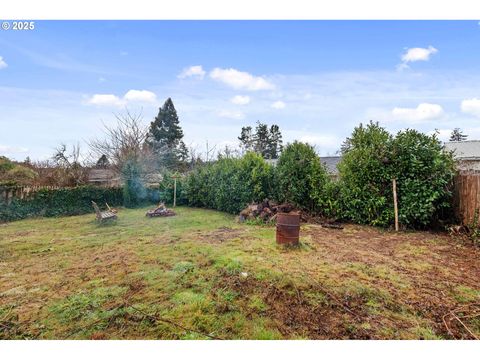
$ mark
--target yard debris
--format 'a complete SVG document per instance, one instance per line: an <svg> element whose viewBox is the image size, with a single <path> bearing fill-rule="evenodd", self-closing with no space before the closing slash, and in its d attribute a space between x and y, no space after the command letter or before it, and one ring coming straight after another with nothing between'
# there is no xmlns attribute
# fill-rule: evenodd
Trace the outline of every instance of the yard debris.
<svg viewBox="0 0 480 360"><path fill-rule="evenodd" d="M147 217L161 217L172 216L176 215L174 211L166 208L166 207L164 203L160 203L157 207L157 208L150 210L147 211L146 214Z"/></svg>
<svg viewBox="0 0 480 360"><path fill-rule="evenodd" d="M243 222L247 220L259 220L265 223L276 223L276 218L278 213L290 213L292 212L300 214L300 222L305 223L318 224L325 228L339 229L343 229L343 226L334 219L330 219L322 217L310 215L298 209L293 205L289 203L285 203L279 204L271 200L267 199L260 203L253 203L249 205L243 210L240 213L238 218L239 222Z"/></svg>
<svg viewBox="0 0 480 360"><path fill-rule="evenodd" d="M299 211L295 209L294 205L287 203L279 204L273 201L267 199L260 203L253 203L249 205L243 210L239 213L239 221L243 222L247 220L260 220L265 223L270 223L275 221L277 213L289 213L293 211Z"/></svg>

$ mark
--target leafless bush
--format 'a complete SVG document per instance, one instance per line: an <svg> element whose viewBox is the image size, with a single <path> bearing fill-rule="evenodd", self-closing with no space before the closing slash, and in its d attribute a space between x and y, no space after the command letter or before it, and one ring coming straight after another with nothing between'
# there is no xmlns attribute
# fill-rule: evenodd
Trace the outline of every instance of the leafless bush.
<svg viewBox="0 0 480 360"><path fill-rule="evenodd" d="M85 184L88 182L88 168L82 164L81 155L81 149L79 144L72 146L69 152L66 145L62 144L57 147L55 152L52 158L54 170L52 174L55 185L62 186L77 186Z"/></svg>

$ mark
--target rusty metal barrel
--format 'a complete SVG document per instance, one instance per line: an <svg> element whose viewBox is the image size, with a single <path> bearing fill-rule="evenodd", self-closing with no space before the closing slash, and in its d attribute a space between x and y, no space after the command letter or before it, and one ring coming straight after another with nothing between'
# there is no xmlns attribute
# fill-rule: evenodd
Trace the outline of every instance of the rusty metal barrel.
<svg viewBox="0 0 480 360"><path fill-rule="evenodd" d="M277 213L276 236L276 240L277 244L293 245L297 245L299 242L300 220L300 215L296 213Z"/></svg>

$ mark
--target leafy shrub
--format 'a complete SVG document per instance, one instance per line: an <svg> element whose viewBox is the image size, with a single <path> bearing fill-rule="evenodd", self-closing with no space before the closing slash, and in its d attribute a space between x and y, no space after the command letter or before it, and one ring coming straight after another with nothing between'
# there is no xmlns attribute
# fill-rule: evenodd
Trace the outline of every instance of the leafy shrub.
<svg viewBox="0 0 480 360"><path fill-rule="evenodd" d="M261 156L250 151L240 159L230 158L223 158L213 163L202 166L189 173L183 181L182 188L182 196L189 205L193 206L210 208L231 213L237 213L241 210L249 203L255 201L260 201L272 195L273 167L265 162Z"/></svg>
<svg viewBox="0 0 480 360"><path fill-rule="evenodd" d="M343 218L359 223L383 226L389 226L394 222L392 179L397 178L397 192L399 208L399 219L402 224L411 227L424 227L448 213L452 195L450 186L455 172L452 155L444 150L440 142L435 135L429 136L412 129L400 132L394 137L376 123L370 122L367 126L359 125L344 145L342 161L339 165L341 179L340 184L341 214Z"/></svg>
<svg viewBox="0 0 480 360"><path fill-rule="evenodd" d="M43 189L35 193L27 199L15 199L8 205L4 203L0 203L0 221L11 221L36 216L41 216L52 217L64 215L77 215L93 212L91 201L95 201L101 206L106 203L112 206L121 206L123 202L122 188L104 188L89 186L81 186L81 187L58 189Z"/></svg>
<svg viewBox="0 0 480 360"><path fill-rule="evenodd" d="M38 174L30 168L16 164L4 156L0 156L0 185L6 186L10 186L31 184L34 179L38 177Z"/></svg>
<svg viewBox="0 0 480 360"><path fill-rule="evenodd" d="M178 177L177 178L176 189L176 205L186 205L187 201L184 195L183 187L184 185L184 176L173 172L168 171L162 174L162 180L159 186L158 191L158 200L152 199L152 195L149 194L148 199L152 202L163 202L167 204L173 204L174 194L174 183L175 181L174 176Z"/></svg>
<svg viewBox="0 0 480 360"><path fill-rule="evenodd" d="M392 193L391 189L392 169L388 164L390 160L392 137L388 132L377 124L370 122L365 128L362 124L354 129L351 137L347 139L344 145L342 159L339 165L342 209L342 217L357 223L376 225L389 225L393 216Z"/></svg>
<svg viewBox="0 0 480 360"><path fill-rule="evenodd" d="M319 207L320 205L322 215L331 218L335 219L342 218L341 199L340 197L342 188L340 181L329 180L325 184L324 190L321 197L319 199Z"/></svg>
<svg viewBox="0 0 480 360"><path fill-rule="evenodd" d="M450 215L452 194L452 184L455 173L454 162L451 154L443 150L441 142L435 136L429 136L414 130L407 130L398 133L393 141L392 152L392 171L397 179L399 210L399 220L402 224L413 227L422 227Z"/></svg>
<svg viewBox="0 0 480 360"><path fill-rule="evenodd" d="M320 159L311 145L295 141L295 142L286 146L281 155L275 170L277 191L277 197L279 201L292 203L302 209L312 212L318 212L325 201L325 187L329 179L325 168L321 163Z"/></svg>

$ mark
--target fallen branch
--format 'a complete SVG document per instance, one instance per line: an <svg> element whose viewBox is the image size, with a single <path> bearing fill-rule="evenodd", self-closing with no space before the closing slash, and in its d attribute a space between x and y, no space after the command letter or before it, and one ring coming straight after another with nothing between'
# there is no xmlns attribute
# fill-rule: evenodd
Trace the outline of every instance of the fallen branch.
<svg viewBox="0 0 480 360"><path fill-rule="evenodd" d="M461 325L462 325L475 340L479 340L479 338L459 319L459 317L455 315L451 310L450 313Z"/></svg>
<svg viewBox="0 0 480 360"><path fill-rule="evenodd" d="M449 335L452 336L455 340L456 338L448 326L446 321L445 319L448 314L445 314L442 318L444 325L446 328Z"/></svg>

